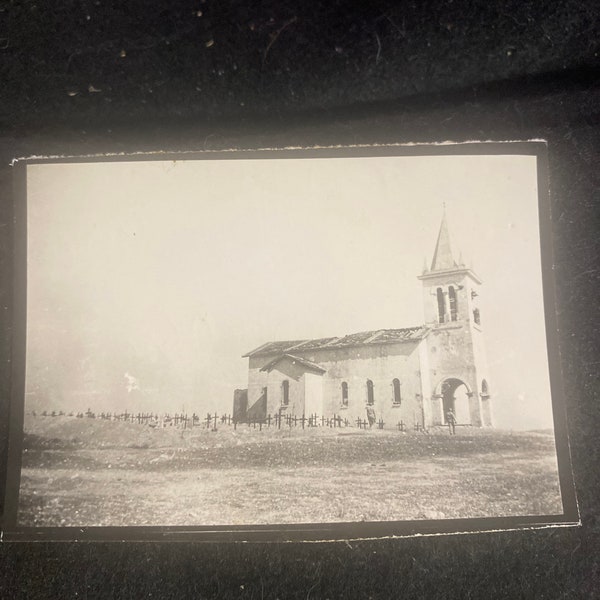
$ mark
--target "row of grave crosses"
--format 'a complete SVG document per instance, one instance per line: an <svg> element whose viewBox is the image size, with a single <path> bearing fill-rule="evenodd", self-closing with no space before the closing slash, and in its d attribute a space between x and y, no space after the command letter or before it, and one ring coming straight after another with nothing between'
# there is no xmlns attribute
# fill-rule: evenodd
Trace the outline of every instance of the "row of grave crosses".
<svg viewBox="0 0 600 600"><path fill-rule="evenodd" d="M263 425L276 427L279 429L283 426L288 427L302 427L302 429L309 427L328 427L332 428L347 427L351 424L346 418L342 419L341 415L334 415L331 417L319 416L316 414L306 415L304 414L300 417L296 415L285 415L278 412L273 415L269 414L263 419L251 419L245 422L250 426L262 428Z"/></svg>
<svg viewBox="0 0 600 600"><path fill-rule="evenodd" d="M231 416L226 414L221 415L208 413L203 420L195 413L190 416L184 413L171 415L165 414L161 416L153 413L116 413L104 412L96 414L89 409L84 413L68 413L68 415L63 411L42 412L41 416L67 416L79 418L89 418L142 424L146 424L152 427L175 427L192 428L201 426L216 431L218 425L233 425L235 430L240 423ZM283 427L293 427L310 428L319 426L333 428L349 427L353 425L360 429L368 429L374 426L378 429L383 429L386 423L381 419L371 424L367 419L358 418L353 423L347 419L335 414L331 417L320 416L316 414L298 416L276 413L265 418L245 421L246 426L261 429L264 425L268 428L275 427L279 429ZM395 428L400 432L404 432L409 429L403 421L399 421ZM415 422L414 431L423 431L423 426ZM31 415L37 416L34 410Z"/></svg>

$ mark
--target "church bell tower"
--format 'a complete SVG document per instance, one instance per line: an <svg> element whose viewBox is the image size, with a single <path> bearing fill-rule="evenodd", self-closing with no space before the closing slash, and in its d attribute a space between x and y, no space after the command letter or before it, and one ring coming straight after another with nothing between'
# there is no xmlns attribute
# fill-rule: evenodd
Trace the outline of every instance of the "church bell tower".
<svg viewBox="0 0 600 600"><path fill-rule="evenodd" d="M432 425L444 425L449 409L454 412L458 424L477 426L492 426L492 415L488 371L484 343L485 315L481 314L478 300L480 296L482 282L478 275L461 260L455 261L451 246L445 207L430 269L426 266L418 279L422 280L424 304L425 323L431 330L427 338L427 348L432 394L429 413Z"/></svg>

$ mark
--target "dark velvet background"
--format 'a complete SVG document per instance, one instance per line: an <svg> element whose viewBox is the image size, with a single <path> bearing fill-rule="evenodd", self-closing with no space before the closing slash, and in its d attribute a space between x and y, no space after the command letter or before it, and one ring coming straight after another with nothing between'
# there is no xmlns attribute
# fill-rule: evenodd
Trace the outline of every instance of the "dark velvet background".
<svg viewBox="0 0 600 600"><path fill-rule="evenodd" d="M600 144L598 54L600 50L599 12L594 2L473 1L469 2L252 2L185 0L159 3L136 0L113 6L100 0L17 2L0 4L0 154L1 342L3 429L10 386L11 252L10 160L15 156L155 149L183 149L440 140L546 138L549 142L557 305L573 462L583 524L582 528L394 540L319 544L128 544L4 543L0 547L2 597L155 597L334 598L355 597L476 598L581 598L600 596L598 499L600 491L598 365L598 221Z"/></svg>

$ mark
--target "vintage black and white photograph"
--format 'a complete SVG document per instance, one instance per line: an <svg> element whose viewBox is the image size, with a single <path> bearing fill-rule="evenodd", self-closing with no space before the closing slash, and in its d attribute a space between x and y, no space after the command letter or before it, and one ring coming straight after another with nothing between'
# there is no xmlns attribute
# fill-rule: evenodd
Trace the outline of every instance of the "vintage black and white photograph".
<svg viewBox="0 0 600 600"><path fill-rule="evenodd" d="M548 351L540 237L538 155L485 149L476 151L417 153L391 148L376 155L355 148L348 152L218 153L201 156L36 160L26 165L26 337L22 443L17 527L234 526L390 522L563 515L552 393Z"/></svg>

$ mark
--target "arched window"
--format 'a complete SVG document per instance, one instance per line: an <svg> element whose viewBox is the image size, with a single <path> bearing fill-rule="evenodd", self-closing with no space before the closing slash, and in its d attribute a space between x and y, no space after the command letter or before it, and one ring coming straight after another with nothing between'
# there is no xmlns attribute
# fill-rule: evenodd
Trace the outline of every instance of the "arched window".
<svg viewBox="0 0 600 600"><path fill-rule="evenodd" d="M289 380L284 380L282 383L282 405L284 406L288 406L289 404Z"/></svg>
<svg viewBox="0 0 600 600"><path fill-rule="evenodd" d="M369 379L367 381L367 404L369 405L373 405L374 403L374 388L373 381Z"/></svg>
<svg viewBox="0 0 600 600"><path fill-rule="evenodd" d="M449 303L450 313L450 317L451 321L457 321L457 313L458 309L456 292L454 286L449 286L448 291Z"/></svg>
<svg viewBox="0 0 600 600"><path fill-rule="evenodd" d="M393 404L397 405L401 404L401 391L400 382L398 378L394 378L392 383L393 387Z"/></svg>
<svg viewBox="0 0 600 600"><path fill-rule="evenodd" d="M487 381L484 379L483 378L481 385L481 395L484 397L489 397L489 390Z"/></svg>
<svg viewBox="0 0 600 600"><path fill-rule="evenodd" d="M473 315L474 321L477 325L480 325L480 312L478 308L475 308L473 311Z"/></svg>
<svg viewBox="0 0 600 600"><path fill-rule="evenodd" d="M439 323L444 323L445 319L445 301L443 292L442 288L437 288L437 295L438 315L438 319Z"/></svg>
<svg viewBox="0 0 600 600"><path fill-rule="evenodd" d="M341 387L341 405L344 406L348 406L348 386L347 382L342 382Z"/></svg>

